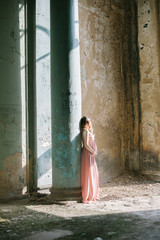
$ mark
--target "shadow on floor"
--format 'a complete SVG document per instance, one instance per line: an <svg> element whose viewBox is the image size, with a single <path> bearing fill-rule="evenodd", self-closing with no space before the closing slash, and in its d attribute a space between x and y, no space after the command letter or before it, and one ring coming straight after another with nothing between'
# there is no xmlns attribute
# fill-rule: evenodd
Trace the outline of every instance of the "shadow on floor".
<svg viewBox="0 0 160 240"><path fill-rule="evenodd" d="M67 217L70 211L74 211L74 207L66 206L57 206L53 205L49 206L50 211L43 205L43 213L40 206L34 206L34 210L30 209L30 205L26 206L26 205L7 204L5 205L1 205L0 212L0 240L8 239L19 240L17 239L40 240L42 239L47 240L59 239L66 240L72 239L79 240L93 240L98 237L104 240L125 240L158 240L160 235L160 209L154 210L131 212L126 213L98 214L85 216ZM60 211L66 211L66 217L57 216ZM79 204L80 212L83 207L83 204ZM52 214L53 207L56 213ZM87 211L90 211L89 207Z"/></svg>

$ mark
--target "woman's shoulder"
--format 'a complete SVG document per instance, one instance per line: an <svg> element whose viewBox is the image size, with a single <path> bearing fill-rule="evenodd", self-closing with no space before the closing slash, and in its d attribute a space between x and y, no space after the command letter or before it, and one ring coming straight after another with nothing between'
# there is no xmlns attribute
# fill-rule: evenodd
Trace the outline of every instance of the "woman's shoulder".
<svg viewBox="0 0 160 240"><path fill-rule="evenodd" d="M85 128L85 129L82 130L82 135L84 135L89 133L89 130Z"/></svg>
<svg viewBox="0 0 160 240"><path fill-rule="evenodd" d="M81 131L90 131L86 128L85 128Z"/></svg>
<svg viewBox="0 0 160 240"><path fill-rule="evenodd" d="M81 129L83 130L80 132L85 133L89 132L88 129L84 128L85 129Z"/></svg>
<svg viewBox="0 0 160 240"><path fill-rule="evenodd" d="M89 130L85 128L85 129L82 130L82 135L88 134L92 137L94 137L94 136Z"/></svg>

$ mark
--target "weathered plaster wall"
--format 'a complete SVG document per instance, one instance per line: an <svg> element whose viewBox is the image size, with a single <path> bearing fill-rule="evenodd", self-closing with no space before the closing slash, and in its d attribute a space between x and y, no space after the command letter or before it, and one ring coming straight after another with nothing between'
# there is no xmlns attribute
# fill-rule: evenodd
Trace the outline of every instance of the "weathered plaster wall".
<svg viewBox="0 0 160 240"><path fill-rule="evenodd" d="M137 11L137 5L135 0L127 1L125 5L125 34L124 38L123 59L123 66L124 88L124 130L124 147L123 151L125 163L125 170L138 171L140 170L140 126L141 114L140 105L139 82L140 78L139 69L139 63L138 40L138 34Z"/></svg>
<svg viewBox="0 0 160 240"><path fill-rule="evenodd" d="M124 39L125 31L125 10L123 1L106 1L80 0L79 6L80 18L80 38L81 60L82 95L83 102L82 107L83 115L87 115L90 116L93 122L95 132L96 142L98 146L98 154L96 158L100 174L100 182L103 183L109 179L116 176L124 171L124 160L123 156L124 126L123 122L124 118L124 87L123 64Z"/></svg>
<svg viewBox="0 0 160 240"><path fill-rule="evenodd" d="M160 152L159 148L160 140L160 81L159 77L160 71L159 47L160 21L159 13L160 3L155 0L133 0L129 1L117 0L79 0L80 36L81 64L82 94L82 107L83 115L88 115L92 118L95 132L98 149L97 161L100 175L100 180L102 184L126 170L156 171L160 169ZM24 21L24 15L23 0L11 0L8 8L8 1L2 0L0 11L0 29L1 33L0 44L0 68L1 76L0 99L0 195L21 193L26 181L26 159L25 98L25 80ZM40 3L37 7L37 101L37 136L39 177L44 176L51 167L50 150L50 103L49 66L49 45L44 45L49 37L49 19L46 13L48 4L43 7ZM46 168L43 170L44 162Z"/></svg>
<svg viewBox="0 0 160 240"><path fill-rule="evenodd" d="M159 54L159 47L160 41L159 37L160 33L159 29L159 11L158 13L159 5L158 7L159 1L155 0L148 0L144 1L140 0L138 2L138 37L140 57L140 76L141 74L140 83L141 111L141 159L140 166L141 170L146 171L156 171L160 170L160 68L159 61L160 63Z"/></svg>
<svg viewBox="0 0 160 240"><path fill-rule="evenodd" d="M38 187L43 187L41 186L52 184L52 170L51 147L51 112L50 79L50 0L42 1L44 0L37 0L36 3L36 73L37 107L37 163L38 171L37 169L38 181Z"/></svg>
<svg viewBox="0 0 160 240"><path fill-rule="evenodd" d="M0 74L1 72L0 87L0 196L7 195L8 193L13 194L22 193L22 190L25 185L25 122L25 83L24 66L25 62L24 57L24 15L23 0L20 1L16 0L9 1L1 0L0 15L0 30L1 34L0 41Z"/></svg>

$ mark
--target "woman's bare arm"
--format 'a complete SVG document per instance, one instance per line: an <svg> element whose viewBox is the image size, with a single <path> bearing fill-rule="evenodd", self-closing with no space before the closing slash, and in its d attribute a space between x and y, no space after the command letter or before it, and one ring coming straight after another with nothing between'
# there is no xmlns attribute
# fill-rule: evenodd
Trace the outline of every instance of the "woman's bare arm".
<svg viewBox="0 0 160 240"><path fill-rule="evenodd" d="M97 154L89 145L89 132L86 128L84 131L83 129L82 135L84 147L91 153L95 155Z"/></svg>

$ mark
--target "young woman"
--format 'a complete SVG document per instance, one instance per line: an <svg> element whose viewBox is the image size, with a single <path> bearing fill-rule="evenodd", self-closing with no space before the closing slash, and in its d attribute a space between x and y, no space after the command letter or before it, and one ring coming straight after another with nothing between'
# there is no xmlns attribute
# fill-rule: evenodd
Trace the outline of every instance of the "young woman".
<svg viewBox="0 0 160 240"><path fill-rule="evenodd" d="M85 116L81 118L80 123L81 137L82 141L81 162L81 178L82 198L82 202L84 203L88 203L96 200L99 196L99 176L97 166L95 159L95 157L97 154L97 147L94 141L94 138L92 125L91 121L89 117Z"/></svg>

